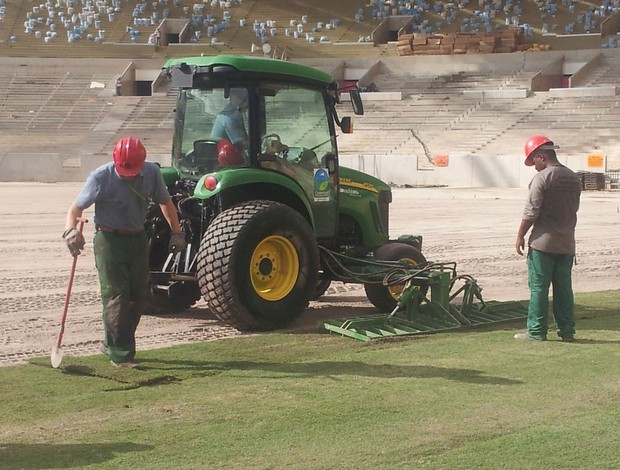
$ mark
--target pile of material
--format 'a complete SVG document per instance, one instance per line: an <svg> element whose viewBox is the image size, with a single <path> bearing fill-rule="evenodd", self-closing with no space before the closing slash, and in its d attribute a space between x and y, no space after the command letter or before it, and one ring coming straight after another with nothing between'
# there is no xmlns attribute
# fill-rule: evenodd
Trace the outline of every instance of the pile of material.
<svg viewBox="0 0 620 470"><path fill-rule="evenodd" d="M494 33L469 33L439 34L431 35L416 33L401 35L397 42L397 54L401 56L414 55L441 55L483 53L503 53L516 51L523 37L523 31L521 27L504 28Z"/></svg>

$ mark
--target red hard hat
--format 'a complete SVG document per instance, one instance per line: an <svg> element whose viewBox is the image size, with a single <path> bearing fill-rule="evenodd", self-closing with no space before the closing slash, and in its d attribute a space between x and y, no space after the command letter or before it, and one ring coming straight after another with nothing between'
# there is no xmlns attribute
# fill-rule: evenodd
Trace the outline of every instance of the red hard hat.
<svg viewBox="0 0 620 470"><path fill-rule="evenodd" d="M228 139L222 139L217 143L218 161L219 165L232 166L239 165L244 163L244 159L241 153L236 146L232 144Z"/></svg>
<svg viewBox="0 0 620 470"><path fill-rule="evenodd" d="M540 135L536 135L531 137L526 141L525 146L525 157L526 155L525 164L527 166L533 166L534 164L533 160L529 157L533 156L534 151L540 149L554 149L558 148L550 139L544 136Z"/></svg>
<svg viewBox="0 0 620 470"><path fill-rule="evenodd" d="M139 139L130 136L121 138L116 145L113 151L113 156L115 168L118 174L123 177L132 177L138 175L143 165L146 158L146 150Z"/></svg>

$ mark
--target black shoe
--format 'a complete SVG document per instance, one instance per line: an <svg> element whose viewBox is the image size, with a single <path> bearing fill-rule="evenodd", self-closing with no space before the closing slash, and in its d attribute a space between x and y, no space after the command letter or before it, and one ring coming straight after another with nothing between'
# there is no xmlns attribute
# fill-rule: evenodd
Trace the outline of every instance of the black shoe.
<svg viewBox="0 0 620 470"><path fill-rule="evenodd" d="M575 339L573 335L566 335L560 337L562 342L568 342L570 343L575 342Z"/></svg>
<svg viewBox="0 0 620 470"><path fill-rule="evenodd" d="M111 364L116 367L123 368L134 368L138 366L137 362L131 361L117 362L111 361Z"/></svg>

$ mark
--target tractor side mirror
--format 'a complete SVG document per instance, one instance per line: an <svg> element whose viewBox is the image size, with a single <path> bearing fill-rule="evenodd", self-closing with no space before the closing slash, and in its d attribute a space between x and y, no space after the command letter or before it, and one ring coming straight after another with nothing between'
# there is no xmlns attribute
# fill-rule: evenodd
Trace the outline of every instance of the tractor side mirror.
<svg viewBox="0 0 620 470"><path fill-rule="evenodd" d="M360 93L358 89L354 89L349 92L349 93L354 113L357 115L363 115L364 113L363 103L361 97Z"/></svg>
<svg viewBox="0 0 620 470"><path fill-rule="evenodd" d="M351 134L353 131L353 127L351 117L342 117L339 123L339 125L341 129L344 134Z"/></svg>

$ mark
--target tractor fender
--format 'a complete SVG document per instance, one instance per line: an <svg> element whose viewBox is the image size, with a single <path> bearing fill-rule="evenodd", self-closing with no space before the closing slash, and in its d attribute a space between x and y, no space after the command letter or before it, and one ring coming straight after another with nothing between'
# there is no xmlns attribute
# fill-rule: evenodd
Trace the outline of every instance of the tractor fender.
<svg viewBox="0 0 620 470"><path fill-rule="evenodd" d="M208 174L201 177L194 191L194 197L201 200L205 200L220 196L226 207L249 200L272 200L288 205L305 217L314 229L315 225L312 207L304 191L298 183L283 174L252 168L237 168ZM207 185L212 183L214 177L216 183L214 189L208 189Z"/></svg>

